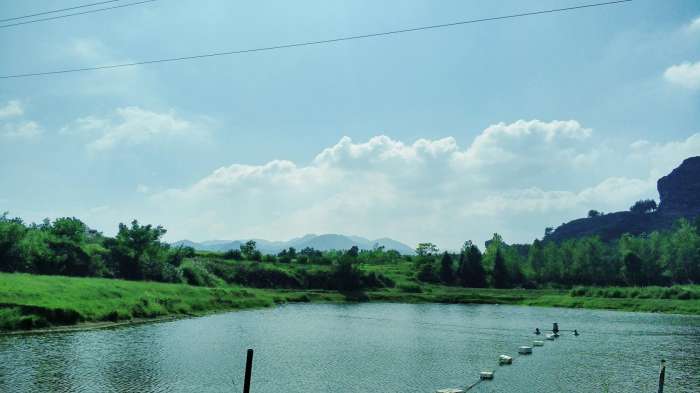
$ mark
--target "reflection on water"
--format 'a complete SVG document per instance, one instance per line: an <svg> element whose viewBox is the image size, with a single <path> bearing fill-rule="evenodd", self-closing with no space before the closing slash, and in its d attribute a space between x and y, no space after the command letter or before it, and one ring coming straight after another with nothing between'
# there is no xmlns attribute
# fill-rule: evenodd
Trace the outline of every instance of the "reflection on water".
<svg viewBox="0 0 700 393"><path fill-rule="evenodd" d="M373 304L348 305L290 305L268 310L245 311L170 322L98 331L0 337L0 392L235 392L241 390L246 348L256 348L252 391L319 392L432 392L437 388L463 386L475 381L480 370L497 369L495 381L478 385L475 392L626 392L655 391L660 358L668 361L666 389L670 392L700 392L700 317L489 305ZM577 329L583 334L577 338L565 333L562 338L535 350L532 356L517 356L517 346L532 343L534 327L547 328L557 321L562 329ZM498 368L496 360L499 354L514 355L514 365Z"/></svg>

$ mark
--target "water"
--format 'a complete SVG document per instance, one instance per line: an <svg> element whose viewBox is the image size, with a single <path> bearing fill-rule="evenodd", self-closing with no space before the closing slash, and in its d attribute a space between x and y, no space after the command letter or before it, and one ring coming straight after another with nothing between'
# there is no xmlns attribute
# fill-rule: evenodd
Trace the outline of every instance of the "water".
<svg viewBox="0 0 700 393"><path fill-rule="evenodd" d="M464 386L476 381L480 370L496 369L495 380L479 384L472 392L656 392L659 361L662 357L668 361L666 392L700 392L700 317L582 310L485 305L388 304L371 303L346 305L289 305L272 309L237 312L169 322L95 331L0 337L0 392L241 392L246 348L255 348L252 392L434 392L437 388ZM533 327L549 328L555 320L562 329L577 329L583 334L576 338L565 332L556 342L548 342L529 356L517 355L517 346L531 344ZM499 354L514 355L514 365L498 367L496 361Z"/></svg>

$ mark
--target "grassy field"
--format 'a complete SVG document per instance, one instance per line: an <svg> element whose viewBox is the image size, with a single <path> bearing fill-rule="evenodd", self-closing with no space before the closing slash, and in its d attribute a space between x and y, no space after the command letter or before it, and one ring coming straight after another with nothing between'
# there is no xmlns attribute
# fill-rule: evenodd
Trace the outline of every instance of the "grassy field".
<svg viewBox="0 0 700 393"><path fill-rule="evenodd" d="M69 325L82 322L119 321L141 318L152 318L176 315L194 315L207 312L269 306L273 304L273 299L268 295L255 290L236 288L206 288L183 285L90 278L76 278L56 276L43 276L23 274L0 274L0 330L33 329L59 325Z"/></svg>
<svg viewBox="0 0 700 393"><path fill-rule="evenodd" d="M666 288L575 288L571 290L478 289L419 284L406 279L400 266L394 271L383 269L384 273L396 280L397 287L372 291L342 294L334 291L306 290L280 290L245 288L232 286L198 287L180 284L169 284L93 278L82 278L20 274L0 274L0 330L6 331L36 329L81 324L94 324L98 326L122 321L136 321L166 317L191 316L215 312L272 306L279 303L298 302L381 301L415 303L508 304L556 307L612 309L619 310L692 314L700 314L700 286L690 286Z"/></svg>

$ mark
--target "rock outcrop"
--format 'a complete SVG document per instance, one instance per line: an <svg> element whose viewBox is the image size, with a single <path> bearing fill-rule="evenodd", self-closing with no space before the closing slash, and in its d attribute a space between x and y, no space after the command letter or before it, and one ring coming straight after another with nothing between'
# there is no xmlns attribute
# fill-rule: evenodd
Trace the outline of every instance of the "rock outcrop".
<svg viewBox="0 0 700 393"><path fill-rule="evenodd" d="M617 239L624 233L628 233L636 235L670 228L677 219L682 218L693 219L700 215L700 156L686 159L683 163L669 174L659 179L657 183L657 188L660 198L659 208L654 213L635 213L628 211L611 213L593 217L577 219L561 225L544 240L562 241L568 239L596 235L605 241ZM634 202L630 200L630 205Z"/></svg>
<svg viewBox="0 0 700 393"><path fill-rule="evenodd" d="M683 163L669 174L659 179L657 183L657 188L660 198L658 213L682 216L695 216L700 213L700 156L688 158Z"/></svg>

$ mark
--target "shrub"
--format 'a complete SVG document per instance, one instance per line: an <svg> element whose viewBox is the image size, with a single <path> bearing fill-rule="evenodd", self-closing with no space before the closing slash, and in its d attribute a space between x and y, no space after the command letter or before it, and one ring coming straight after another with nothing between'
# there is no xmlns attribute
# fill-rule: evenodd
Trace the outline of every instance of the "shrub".
<svg viewBox="0 0 700 393"><path fill-rule="evenodd" d="M218 284L218 279L202 266L200 264L193 261L186 261L179 267L179 271L183 279L187 284L197 286L204 286L213 287Z"/></svg>
<svg viewBox="0 0 700 393"><path fill-rule="evenodd" d="M225 252L224 251L223 257L224 259L235 260L242 260L243 256L240 250L236 249L232 249Z"/></svg>
<svg viewBox="0 0 700 393"><path fill-rule="evenodd" d="M398 288L401 292L410 293L421 293L422 289L419 285L415 284L400 284L399 283Z"/></svg>

